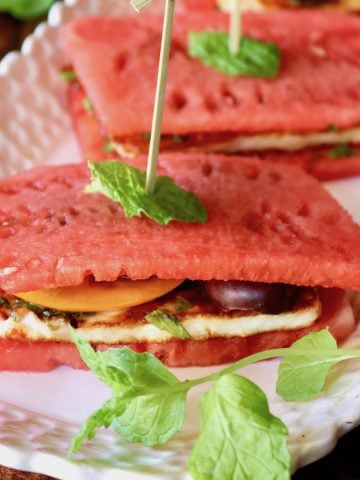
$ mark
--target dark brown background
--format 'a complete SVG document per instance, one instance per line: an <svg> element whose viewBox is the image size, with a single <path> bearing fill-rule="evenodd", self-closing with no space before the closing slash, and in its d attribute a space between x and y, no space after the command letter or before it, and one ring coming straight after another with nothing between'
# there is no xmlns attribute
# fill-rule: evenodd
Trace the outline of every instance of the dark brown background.
<svg viewBox="0 0 360 480"><path fill-rule="evenodd" d="M293 480L319 480L323 479L332 480L360 480L360 460L359 456L360 438L360 426L358 428L343 438L338 444L336 449L328 456L316 463L299 471L296 475L293 476ZM9 16L0 14L0 59L8 50L19 48L23 39L31 32L39 20L33 21L21 22L14 19ZM51 478L43 475L27 473L17 471L5 468L0 466L0 480L52 480Z"/></svg>

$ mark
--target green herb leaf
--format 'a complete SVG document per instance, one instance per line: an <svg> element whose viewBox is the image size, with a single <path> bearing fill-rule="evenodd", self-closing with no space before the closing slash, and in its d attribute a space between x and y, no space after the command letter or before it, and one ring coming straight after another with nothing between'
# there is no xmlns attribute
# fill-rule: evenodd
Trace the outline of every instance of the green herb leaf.
<svg viewBox="0 0 360 480"><path fill-rule="evenodd" d="M328 330L324 330L306 335L297 341L288 349L292 352L308 349L319 352L315 357L314 355L308 356L304 353L297 355L286 355L282 360L279 367L276 391L282 398L288 401L295 401L299 402L308 400L321 391L325 383L326 377L330 369L334 364L347 359L356 357L356 352L343 351L337 348L336 341Z"/></svg>
<svg viewBox="0 0 360 480"><path fill-rule="evenodd" d="M115 142L111 140L108 140L104 142L103 147L103 151L107 153L111 153L116 152L116 142Z"/></svg>
<svg viewBox="0 0 360 480"><path fill-rule="evenodd" d="M40 16L45 14L55 0L0 0L0 11L8 13L17 18L22 19L32 18Z"/></svg>
<svg viewBox="0 0 360 480"><path fill-rule="evenodd" d="M144 317L150 323L154 325L161 330L165 330L175 337L182 339L188 339L192 337L185 328L179 321L176 316L164 310L155 310Z"/></svg>
<svg viewBox="0 0 360 480"><path fill-rule="evenodd" d="M175 309L177 313L188 310L189 309L193 307L192 303L185 298L179 295L176 296L175 305Z"/></svg>
<svg viewBox="0 0 360 480"><path fill-rule="evenodd" d="M73 69L69 68L58 71L61 79L69 83L71 83L77 80L78 78L76 73Z"/></svg>
<svg viewBox="0 0 360 480"><path fill-rule="evenodd" d="M290 458L286 446L286 428L281 421L270 413L264 393L250 381L234 374L238 369L260 360L283 356L278 390L291 400L299 397L297 385L302 384L301 395L305 398L323 385L323 380L331 365L338 361L360 357L360 349L337 349L335 341L327 330L305 336L290 348L276 349L256 353L240 360L218 372L189 381L179 382L155 357L148 353L138 354L127 348L111 349L101 353L93 351L92 347L74 334L74 338L84 360L113 391L113 398L107 402L86 422L73 442L71 453L75 452L86 438L92 438L98 427L111 425L129 441L140 442L146 445L155 445L164 442L173 436L183 426L186 395L191 388L211 381L215 382L213 388L201 399L201 415L202 432L191 455L189 467L194 478L220 480L231 478L245 478L253 480L267 478L290 479Z"/></svg>
<svg viewBox="0 0 360 480"><path fill-rule="evenodd" d="M127 348L115 349L110 349L104 352L95 352L89 343L77 336L73 330L73 338L85 363L93 370L102 381L113 389L113 398L107 402L92 416L85 423L73 442L70 453L76 452L86 438L92 438L99 427L110 425L126 439L133 442L140 442L146 445L153 445L165 442L181 429L184 421L187 387L179 382L176 377L166 370L163 364L152 355L147 353L138 354Z"/></svg>
<svg viewBox="0 0 360 480"><path fill-rule="evenodd" d="M109 349L104 352L96 352L87 341L77 335L76 331L70 327L71 329L72 337L84 362L97 376L103 383L111 388L117 393L122 392L131 386L131 380L130 376L125 368L119 368L119 357L120 359L120 366L122 366L121 358L127 354L120 349Z"/></svg>
<svg viewBox="0 0 360 480"><path fill-rule="evenodd" d="M207 213L205 207L193 194L178 187L171 178L165 176L157 177L155 189L153 194L145 192L145 172L120 161L111 160L106 162L88 163L92 176L92 181L85 191L90 192L99 192L122 205L126 217L140 216L143 214L160 224L166 224L173 220L185 222L197 222L204 223L207 219Z"/></svg>
<svg viewBox="0 0 360 480"><path fill-rule="evenodd" d="M207 32L191 32L189 35L189 45L188 50L191 57L200 59L206 65L212 67L223 73L233 76L247 76L267 78L271 79L277 77L280 67L280 52L278 46L273 43L269 43L243 36L240 41L240 47L238 51L235 55L231 54L228 47L229 41L229 37L227 33L218 31L209 31Z"/></svg>
<svg viewBox="0 0 360 480"><path fill-rule="evenodd" d="M91 440L96 434L98 428L103 427L108 428L119 414L124 410L126 403L121 397L113 398L103 404L103 406L93 414L84 422L76 436L74 438L68 452L68 457L69 457L78 451L85 440Z"/></svg>
<svg viewBox="0 0 360 480"><path fill-rule="evenodd" d="M0 297L0 307L6 307L6 308L10 307L10 304L8 300L4 297Z"/></svg>
<svg viewBox="0 0 360 480"><path fill-rule="evenodd" d="M278 480L290 479L290 468L291 462L289 453L287 449L287 428L281 421L270 413L266 396L254 383L246 378L231 374L223 376L214 385L201 399L201 433L191 453L189 464L190 472L195 479L204 480L244 479L259 480L274 478Z"/></svg>
<svg viewBox="0 0 360 480"><path fill-rule="evenodd" d="M134 389L134 397L127 400L126 408L122 415L118 415L111 426L126 439L131 442L141 443L148 446L163 444L181 429L184 423L185 411L186 391L182 390L173 392L168 387L165 392L160 390L154 391L153 387L149 387L149 391L138 394ZM169 385L164 384L165 387Z"/></svg>
<svg viewBox="0 0 360 480"><path fill-rule="evenodd" d="M183 137L180 135L173 135L172 138L172 142L175 144L182 144L184 141L184 137Z"/></svg>
<svg viewBox="0 0 360 480"><path fill-rule="evenodd" d="M339 144L332 148L332 149L328 150L327 154L328 158L333 159L348 157L355 155L360 154L360 151L352 148L347 144Z"/></svg>
<svg viewBox="0 0 360 480"><path fill-rule="evenodd" d="M334 124L329 124L326 129L329 132L339 132L340 130L340 128Z"/></svg>
<svg viewBox="0 0 360 480"><path fill-rule="evenodd" d="M90 99L86 97L83 100L82 104L84 109L89 112L92 111L93 111L93 105Z"/></svg>

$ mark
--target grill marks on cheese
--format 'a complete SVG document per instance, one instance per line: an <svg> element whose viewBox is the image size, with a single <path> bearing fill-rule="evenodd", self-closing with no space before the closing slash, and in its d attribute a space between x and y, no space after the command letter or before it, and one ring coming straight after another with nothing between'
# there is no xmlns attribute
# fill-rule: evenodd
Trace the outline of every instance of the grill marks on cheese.
<svg viewBox="0 0 360 480"><path fill-rule="evenodd" d="M176 314L178 318L190 334L193 340L201 340L220 337L228 338L235 337L243 337L265 332L280 330L291 330L307 327L313 324L321 315L321 303L316 289L308 288L300 288L292 308L288 311L276 315L254 312L244 312L238 311L224 312L202 296L196 286L190 286L183 293L191 302L193 306L187 310ZM175 339L168 332L161 330L147 322L144 318L146 314L156 309L166 310L174 313L176 309L176 298L178 291L151 302L126 309L120 312L109 311L87 316L79 319L77 323L77 332L87 340L94 343L114 344L134 342L165 342ZM45 321L33 312L25 308L19 308L12 315L9 310L0 323L0 337L17 340L46 341L55 341L66 342L71 341L68 322L65 317L52 317Z"/></svg>

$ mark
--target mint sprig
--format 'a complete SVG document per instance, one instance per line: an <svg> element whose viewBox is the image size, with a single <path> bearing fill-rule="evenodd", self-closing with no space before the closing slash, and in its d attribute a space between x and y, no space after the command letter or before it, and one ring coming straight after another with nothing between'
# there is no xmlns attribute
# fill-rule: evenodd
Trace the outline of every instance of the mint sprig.
<svg viewBox="0 0 360 480"><path fill-rule="evenodd" d="M98 192L119 203L123 206L126 217L140 216L143 214L158 223L165 225L174 220L185 222L196 222L205 223L207 219L207 212L200 200L192 193L177 186L170 177L162 176L156 178L155 189L153 193L148 193L145 188L146 173L132 166L117 160L111 160L106 162L88 163L92 176L92 181L85 191L89 193Z"/></svg>
<svg viewBox="0 0 360 480"><path fill-rule="evenodd" d="M232 76L247 76L272 79L277 77L280 67L280 51L277 45L273 43L258 40L245 36L241 37L239 49L236 54L232 54L229 50L229 37L228 33L219 31L206 31L202 32L189 32L188 52L191 57L201 60L203 64L214 68L222 73Z"/></svg>
<svg viewBox="0 0 360 480"><path fill-rule="evenodd" d="M98 427L110 425L127 440L152 445L165 442L181 429L184 419L186 396L191 388L209 382L214 382L213 388L201 399L201 434L191 454L189 467L194 479L231 480L235 478L245 478L258 479L269 478L290 479L290 465L289 454L285 446L287 432L282 422L269 411L265 395L258 387L245 378L234 374L238 369L261 360L282 356L277 387L278 394L286 400L301 401L321 391L327 374L332 365L344 360L360 357L360 349L337 349L335 340L327 330L316 333L310 333L290 347L270 350L254 354L240 360L216 373L190 381L180 381L166 369L162 363L149 353L138 354L127 348L111 349L104 352L94 352L91 346L74 333L74 340L83 359L102 381L113 389L113 397L87 420L74 440L69 453L76 453L83 441L93 437Z"/></svg>

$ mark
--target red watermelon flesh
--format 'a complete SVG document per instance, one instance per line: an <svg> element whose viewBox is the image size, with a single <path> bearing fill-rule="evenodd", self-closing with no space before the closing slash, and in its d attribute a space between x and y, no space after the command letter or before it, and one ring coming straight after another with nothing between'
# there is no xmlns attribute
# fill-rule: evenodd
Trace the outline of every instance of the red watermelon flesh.
<svg viewBox="0 0 360 480"><path fill-rule="evenodd" d="M182 6L190 11L201 10L213 10L217 8L215 0L181 0L181 4Z"/></svg>
<svg viewBox="0 0 360 480"><path fill-rule="evenodd" d="M360 290L360 229L349 216L316 181L295 167L271 164L246 158L236 158L198 153L191 155L177 154L161 156L159 173L171 176L180 186L194 192L204 203L208 210L209 218L207 224L190 224L172 222L167 226L161 226L146 218L125 219L121 206L99 194L84 194L83 189L89 180L87 165L42 166L0 181L0 288L9 292L14 292L80 284L87 278L93 278L97 281L112 281L123 275L135 280L154 276L166 279L234 279L346 288ZM138 157L132 163L145 168L146 158Z"/></svg>
<svg viewBox="0 0 360 480"><path fill-rule="evenodd" d="M281 164L284 163L297 165L319 180L332 180L356 175L360 175L360 155L358 154L347 157L341 157L334 159L330 159L327 154L331 147L314 147L294 152L278 151L250 152L245 156L263 159ZM76 132L82 151L85 160L99 161L117 157L116 153L106 153L104 148L107 138L103 131L97 116L94 110L88 111L83 108L83 101L86 95L79 84L73 84L68 89L68 93L69 107L74 128ZM176 144L171 144L171 152L175 149L184 150L186 146L184 143ZM147 151L148 143L142 140L141 145L134 143L142 150ZM168 144L162 143L161 148L163 152L167 150ZM360 146L355 145L354 149L360 152Z"/></svg>
<svg viewBox="0 0 360 480"><path fill-rule="evenodd" d="M226 76L209 67L204 67L200 61L187 57L187 32L194 30L214 29L227 30L228 16L220 12L189 13L177 16L174 29L162 133L175 134L234 131L239 132L304 132L325 130L331 123L343 128L360 124L360 111L358 104L360 97L360 18L332 11L281 11L261 13L250 12L243 15L244 32L254 37L277 42L283 55L280 75L274 80ZM61 35L62 43L100 117L101 122L108 134L121 136L150 130L158 63L162 18L140 15L128 17L106 18L93 17L76 19L64 28Z"/></svg>
<svg viewBox="0 0 360 480"><path fill-rule="evenodd" d="M200 341L189 340L185 341L177 340L160 343L153 342L149 343L141 342L126 345L139 353L146 351L155 355L164 363L172 367L191 366L205 366L231 362L259 351L274 348L281 348L289 346L300 337L312 331L318 331L327 327L339 342L343 341L354 331L356 324L350 308L345 306L343 300L345 292L334 289L320 289L323 307L322 316L310 327L302 329L267 332L247 337L216 338ZM66 365L75 368L86 368L74 344L50 341L22 341L0 338L0 371L49 371L61 365ZM107 349L109 345L94 345L95 349L101 351Z"/></svg>
<svg viewBox="0 0 360 480"><path fill-rule="evenodd" d="M300 166L310 174L321 181L332 180L356 175L360 175L360 154L358 153L349 156L333 158L329 158L328 153L332 148L330 145L316 148L309 148L299 151L293 152L273 151L258 153L258 157L271 162L284 163ZM352 147L356 152L360 151L359 145L353 145Z"/></svg>

